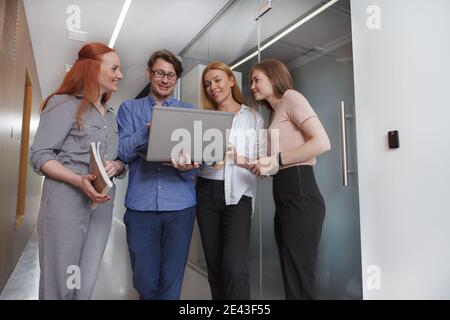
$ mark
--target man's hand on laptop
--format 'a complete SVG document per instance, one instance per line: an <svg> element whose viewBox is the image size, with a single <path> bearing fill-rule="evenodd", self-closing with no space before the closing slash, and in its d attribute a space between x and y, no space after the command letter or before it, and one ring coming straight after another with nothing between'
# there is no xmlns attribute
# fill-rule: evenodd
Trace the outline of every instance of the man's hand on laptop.
<svg viewBox="0 0 450 320"><path fill-rule="evenodd" d="M173 159L171 159L172 165L175 168L181 171L187 171L199 167L199 164L195 162L193 162L192 164L190 155L188 153L184 154L181 154L179 158L177 160Z"/></svg>

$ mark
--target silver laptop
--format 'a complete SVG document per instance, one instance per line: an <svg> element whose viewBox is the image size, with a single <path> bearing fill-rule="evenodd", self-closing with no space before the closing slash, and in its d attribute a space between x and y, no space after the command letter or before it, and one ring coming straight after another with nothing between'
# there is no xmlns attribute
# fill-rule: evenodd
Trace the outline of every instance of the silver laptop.
<svg viewBox="0 0 450 320"><path fill-rule="evenodd" d="M192 162L203 163L212 163L221 161L225 158L226 147L229 137L229 131L232 125L234 113L209 110L154 106L152 114L151 127L149 131L149 142L147 151L143 156L148 161L169 162L173 159L178 160L182 154L189 154Z"/></svg>

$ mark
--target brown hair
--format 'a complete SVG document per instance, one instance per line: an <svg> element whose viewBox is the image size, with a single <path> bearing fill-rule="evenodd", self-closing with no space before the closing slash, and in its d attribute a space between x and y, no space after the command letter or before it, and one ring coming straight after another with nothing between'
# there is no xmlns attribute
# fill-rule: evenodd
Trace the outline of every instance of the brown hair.
<svg viewBox="0 0 450 320"><path fill-rule="evenodd" d="M232 78L235 83L231 90L233 99L240 104L246 104L236 79L232 71L227 65L222 62L218 61L213 61L207 65L202 74L201 82L201 108L203 109L216 110L218 107L216 102L207 94L204 81L204 78L207 72L214 69L224 71L228 77Z"/></svg>
<svg viewBox="0 0 450 320"><path fill-rule="evenodd" d="M173 52L170 51L165 49L161 49L153 53L150 57L148 61L148 68L151 69L158 59L162 59L171 64L172 64L175 70L178 79L182 75L183 69L182 64L180 61Z"/></svg>
<svg viewBox="0 0 450 320"><path fill-rule="evenodd" d="M82 99L79 107L77 111L77 117L78 127L81 127L81 116L87 109L92 107L97 101L100 90L100 87L98 79L100 71L101 58L104 54L115 51L102 43L93 42L85 45L78 51L78 58L71 68L66 74L62 83L58 89L44 100L40 108L40 112L44 111L49 99L55 95L65 94L72 95L82 95ZM110 91L102 95L101 100L102 103L107 102L111 95Z"/></svg>
<svg viewBox="0 0 450 320"><path fill-rule="evenodd" d="M250 79L252 76L253 71L258 70L264 73L269 79L273 87L274 94L280 99L286 91L290 89L294 89L293 81L290 73L288 69L285 64L280 61L276 59L268 59L260 62L256 64L251 68L250 73Z"/></svg>

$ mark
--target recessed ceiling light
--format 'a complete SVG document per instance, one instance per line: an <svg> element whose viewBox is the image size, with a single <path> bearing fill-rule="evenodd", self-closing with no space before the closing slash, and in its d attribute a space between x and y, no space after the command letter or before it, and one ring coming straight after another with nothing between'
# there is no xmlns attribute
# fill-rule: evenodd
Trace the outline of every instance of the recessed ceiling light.
<svg viewBox="0 0 450 320"><path fill-rule="evenodd" d="M82 42L87 42L87 39L88 33L84 31L72 29L68 30L67 31L67 39Z"/></svg>

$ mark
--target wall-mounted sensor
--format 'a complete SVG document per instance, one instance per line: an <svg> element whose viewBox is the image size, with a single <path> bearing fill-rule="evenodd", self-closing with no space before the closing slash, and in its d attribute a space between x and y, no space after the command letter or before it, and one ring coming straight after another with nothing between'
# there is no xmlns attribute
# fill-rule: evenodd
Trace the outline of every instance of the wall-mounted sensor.
<svg viewBox="0 0 450 320"><path fill-rule="evenodd" d="M389 148L391 149L395 149L399 148L399 134L398 130L388 131L388 140Z"/></svg>

